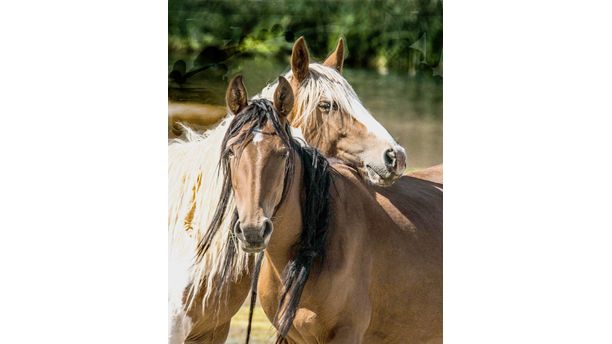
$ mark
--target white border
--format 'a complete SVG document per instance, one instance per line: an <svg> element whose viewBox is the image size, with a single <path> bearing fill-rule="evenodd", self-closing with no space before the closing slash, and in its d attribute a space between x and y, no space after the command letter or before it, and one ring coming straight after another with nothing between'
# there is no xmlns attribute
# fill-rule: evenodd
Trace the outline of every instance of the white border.
<svg viewBox="0 0 612 344"><path fill-rule="evenodd" d="M610 103L611 57L609 7L596 2L520 1L506 2L476 1L444 2L444 91L445 271L444 306L446 343L611 343L612 300L610 195L612 170L610 149L611 111Z"/></svg>
<svg viewBox="0 0 612 344"><path fill-rule="evenodd" d="M486 1L444 2L445 282L445 343L611 343L610 309L612 309L610 195L612 170L610 163L610 95L611 65L609 8L602 2L517 1L502 3ZM71 1L13 1L0 5L0 33L4 51L0 54L3 127L0 136L1 161L0 200L1 342L122 343L166 343L167 262L166 257L166 145L167 3L146 1L90 3Z"/></svg>
<svg viewBox="0 0 612 344"><path fill-rule="evenodd" d="M1 296L0 343L167 343L167 165L166 161L167 73L167 1L128 1L81 2L61 1L3 2L0 6L0 34L3 47L0 56L3 127L0 136L1 175L0 182L0 246Z"/></svg>

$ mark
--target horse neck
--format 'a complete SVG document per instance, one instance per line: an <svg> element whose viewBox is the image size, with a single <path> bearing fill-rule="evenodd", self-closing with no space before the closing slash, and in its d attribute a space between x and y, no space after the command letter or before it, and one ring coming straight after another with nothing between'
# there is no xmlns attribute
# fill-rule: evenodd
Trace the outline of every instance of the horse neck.
<svg viewBox="0 0 612 344"><path fill-rule="evenodd" d="M303 169L300 157L296 156L295 168L290 189L285 199L279 206L273 219L274 228L268 245L265 252L265 256L272 264L279 277L291 257L293 247L299 239L302 229L302 218L301 209L303 181Z"/></svg>

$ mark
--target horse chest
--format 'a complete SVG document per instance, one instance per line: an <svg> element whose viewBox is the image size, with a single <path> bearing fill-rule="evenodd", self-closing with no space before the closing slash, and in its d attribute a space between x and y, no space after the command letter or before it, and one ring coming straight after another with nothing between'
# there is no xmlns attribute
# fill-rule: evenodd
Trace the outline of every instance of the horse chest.
<svg viewBox="0 0 612 344"><path fill-rule="evenodd" d="M288 334L289 343L303 344L318 343L324 343L329 331L324 318L320 315L320 311L306 305L296 310L296 315L293 321L293 325ZM272 320L276 311L280 295L264 291L259 294L261 304L264 311L270 320Z"/></svg>

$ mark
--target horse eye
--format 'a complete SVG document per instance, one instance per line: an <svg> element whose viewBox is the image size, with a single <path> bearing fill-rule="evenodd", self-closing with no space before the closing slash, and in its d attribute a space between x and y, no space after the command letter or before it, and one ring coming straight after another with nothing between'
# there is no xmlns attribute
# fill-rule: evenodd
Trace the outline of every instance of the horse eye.
<svg viewBox="0 0 612 344"><path fill-rule="evenodd" d="M227 152L226 153L227 157L234 157L234 152L232 148L227 148Z"/></svg>
<svg viewBox="0 0 612 344"><path fill-rule="evenodd" d="M331 103L327 101L323 101L319 102L318 106L322 111L329 112L331 108Z"/></svg>

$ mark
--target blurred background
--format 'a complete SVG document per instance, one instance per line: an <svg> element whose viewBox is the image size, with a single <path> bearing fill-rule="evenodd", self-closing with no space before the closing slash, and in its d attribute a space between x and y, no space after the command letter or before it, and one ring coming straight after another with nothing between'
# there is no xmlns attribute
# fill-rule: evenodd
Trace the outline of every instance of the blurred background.
<svg viewBox="0 0 612 344"><path fill-rule="evenodd" d="M250 96L254 95L270 82L288 70L292 44L300 36L305 36L311 55L311 61L321 62L335 47L339 37L345 37L346 53L344 75L369 110L408 151L408 168L413 169L442 163L442 3L438 1L387 0L337 1L288 0L260 1L224 0L220 1L169 0L168 53L169 101L223 106L225 91L229 78L242 72ZM211 121L224 112L221 107Z"/></svg>

